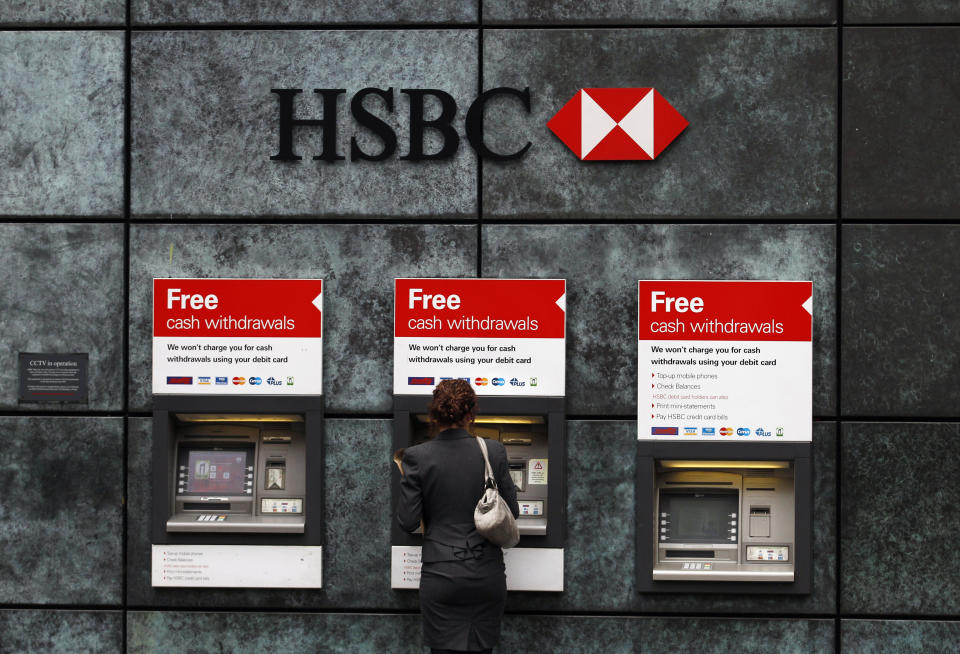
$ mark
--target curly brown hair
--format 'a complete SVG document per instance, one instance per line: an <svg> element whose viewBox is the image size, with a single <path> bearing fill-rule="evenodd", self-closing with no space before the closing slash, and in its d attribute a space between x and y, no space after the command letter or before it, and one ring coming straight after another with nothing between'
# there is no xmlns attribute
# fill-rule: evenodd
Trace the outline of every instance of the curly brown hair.
<svg viewBox="0 0 960 654"><path fill-rule="evenodd" d="M469 382L461 379L443 380L434 388L432 401L428 404L428 410L431 421L438 425L459 425L465 422L471 422L474 416L477 402L477 397Z"/></svg>

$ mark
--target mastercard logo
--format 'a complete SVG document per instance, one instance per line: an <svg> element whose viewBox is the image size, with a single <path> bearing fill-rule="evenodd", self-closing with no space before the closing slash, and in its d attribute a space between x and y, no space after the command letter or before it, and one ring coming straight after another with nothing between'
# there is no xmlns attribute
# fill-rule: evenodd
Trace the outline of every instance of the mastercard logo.
<svg viewBox="0 0 960 654"><path fill-rule="evenodd" d="M723 436L729 436L733 434L733 432L732 428L730 428L724 427L720 429L720 435Z"/></svg>
<svg viewBox="0 0 960 654"><path fill-rule="evenodd" d="M235 385L243 385L245 382L245 378L243 377L233 377L232 382Z"/></svg>
<svg viewBox="0 0 960 654"><path fill-rule="evenodd" d="M489 383L487 378L479 377L476 378L475 379L475 385L480 386L485 386Z"/></svg>

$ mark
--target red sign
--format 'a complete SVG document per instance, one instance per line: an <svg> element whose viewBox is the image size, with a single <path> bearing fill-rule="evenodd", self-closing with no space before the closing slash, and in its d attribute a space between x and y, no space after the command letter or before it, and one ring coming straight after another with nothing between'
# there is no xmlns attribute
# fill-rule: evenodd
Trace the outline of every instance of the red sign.
<svg viewBox="0 0 960 654"><path fill-rule="evenodd" d="M639 340L812 341L812 282L698 281L639 281Z"/></svg>
<svg viewBox="0 0 960 654"><path fill-rule="evenodd" d="M397 279L395 289L395 337L483 337L506 338L563 338L565 327L565 280L438 279Z"/></svg>
<svg viewBox="0 0 960 654"><path fill-rule="evenodd" d="M586 88L579 91L546 123L549 129L582 160L653 160L689 125L688 121L653 88Z"/></svg>
<svg viewBox="0 0 960 654"><path fill-rule="evenodd" d="M321 302L322 281L313 279L154 279L154 297L153 320L155 337L281 337L320 338L322 325Z"/></svg>

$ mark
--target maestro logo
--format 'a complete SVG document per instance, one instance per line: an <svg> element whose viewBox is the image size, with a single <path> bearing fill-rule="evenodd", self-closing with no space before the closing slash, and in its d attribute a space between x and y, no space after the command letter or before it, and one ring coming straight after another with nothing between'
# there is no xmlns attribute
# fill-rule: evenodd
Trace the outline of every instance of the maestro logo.
<svg viewBox="0 0 960 654"><path fill-rule="evenodd" d="M567 102L547 124L551 131L582 160L651 160L656 158L690 123L653 88L583 88Z"/></svg>
<svg viewBox="0 0 960 654"><path fill-rule="evenodd" d="M344 161L382 161L396 157L409 161L450 160L457 152L461 143L461 134L481 159L489 161L509 161L523 158L534 143L530 141L492 147L484 138L484 117L486 105L495 98L504 97L503 111L531 112L531 88L498 87L483 92L469 104L462 126L455 120L458 114L457 99L442 89L402 88L398 90L406 115L406 143L401 143L393 116L398 95L393 87L387 89L368 87L349 95L347 89L313 89L313 106L319 105L322 118L303 117L312 111L295 105L306 103L301 88L274 88L278 109L278 146L270 161L295 162L304 160L295 147L294 136L308 128L321 137L312 136L312 159L332 163ZM654 160L688 126L688 122L655 88L580 88L545 125L582 160ZM338 149L338 131L346 129L339 120L338 104L349 102L350 129L349 152ZM358 134L373 137L357 139Z"/></svg>

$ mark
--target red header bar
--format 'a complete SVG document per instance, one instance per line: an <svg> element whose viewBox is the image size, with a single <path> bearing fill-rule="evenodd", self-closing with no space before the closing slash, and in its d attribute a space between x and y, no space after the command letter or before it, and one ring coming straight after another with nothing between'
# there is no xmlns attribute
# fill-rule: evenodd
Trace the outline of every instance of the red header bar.
<svg viewBox="0 0 960 654"><path fill-rule="evenodd" d="M283 337L320 338L322 330L321 300L322 280L314 279L167 279L154 279L154 297L153 320L155 337Z"/></svg>
<svg viewBox="0 0 960 654"><path fill-rule="evenodd" d="M639 281L639 340L652 340L810 341L812 334L812 282L778 281Z"/></svg>
<svg viewBox="0 0 960 654"><path fill-rule="evenodd" d="M395 337L477 337L500 338L563 338L565 334L565 280L451 279L397 279L395 283Z"/></svg>

